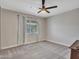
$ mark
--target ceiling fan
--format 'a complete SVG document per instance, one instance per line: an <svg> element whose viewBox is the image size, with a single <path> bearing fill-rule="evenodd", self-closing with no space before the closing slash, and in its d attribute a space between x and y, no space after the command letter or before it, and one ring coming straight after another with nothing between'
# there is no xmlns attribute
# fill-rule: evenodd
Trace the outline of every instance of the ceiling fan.
<svg viewBox="0 0 79 59"><path fill-rule="evenodd" d="M45 0L42 0L42 8L38 8L41 10L36 13L39 13L43 11L47 11L45 12L50 13L47 9L57 8L59 6L55 5L57 6L45 7Z"/></svg>

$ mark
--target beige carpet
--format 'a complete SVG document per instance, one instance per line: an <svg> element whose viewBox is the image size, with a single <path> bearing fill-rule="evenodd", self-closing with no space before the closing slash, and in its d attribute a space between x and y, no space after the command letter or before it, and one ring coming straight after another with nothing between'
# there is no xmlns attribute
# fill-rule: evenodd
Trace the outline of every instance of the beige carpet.
<svg viewBox="0 0 79 59"><path fill-rule="evenodd" d="M41 42L37 43L31 44L23 46L22 46L15 48L8 49L3 51L0 51L0 59L69 59L70 54L69 56L70 53L70 49L64 46L52 43L48 42Z"/></svg>

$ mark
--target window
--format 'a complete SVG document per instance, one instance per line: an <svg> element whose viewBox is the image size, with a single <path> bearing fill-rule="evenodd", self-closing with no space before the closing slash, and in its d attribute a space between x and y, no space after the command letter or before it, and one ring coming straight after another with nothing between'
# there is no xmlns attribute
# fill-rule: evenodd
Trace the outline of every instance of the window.
<svg viewBox="0 0 79 59"><path fill-rule="evenodd" d="M25 21L26 25L25 23L25 29L26 33L31 34L37 34L38 32L38 22L36 21L31 20L27 20Z"/></svg>

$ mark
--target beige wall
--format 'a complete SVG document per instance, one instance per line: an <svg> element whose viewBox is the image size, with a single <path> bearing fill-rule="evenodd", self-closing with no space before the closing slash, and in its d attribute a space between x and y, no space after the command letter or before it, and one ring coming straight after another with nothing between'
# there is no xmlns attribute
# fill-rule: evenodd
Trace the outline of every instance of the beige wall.
<svg viewBox="0 0 79 59"><path fill-rule="evenodd" d="M68 12L66 12L62 14L57 15L49 18L48 21L48 40L56 43L62 44L68 46L70 46L75 40L79 40L79 8Z"/></svg>
<svg viewBox="0 0 79 59"><path fill-rule="evenodd" d="M47 19L40 18L35 16L24 14L19 12L9 11L11 10L2 9L1 22L1 48L5 48L10 47L17 46L17 42L19 46L20 45L23 44L23 38L24 38L25 40L25 44L30 43L37 41L39 41L46 40L47 38L47 33L48 35L48 40L52 42L54 42L68 46L70 46L75 40L79 40L79 9L74 10L67 12L65 12L65 13L54 16ZM39 25L39 32L38 39L34 39L33 37L28 37L30 36L25 35L25 38L24 37L23 34L23 18L21 17L25 16L27 19L34 20L38 21ZM19 20L19 21L18 20L17 16L18 14L20 15ZM18 37L17 36L17 32L19 32L18 35ZM18 26L18 22L20 23L19 24ZM19 27L19 31L18 30ZM17 41L18 38L18 42Z"/></svg>
<svg viewBox="0 0 79 59"><path fill-rule="evenodd" d="M1 48L1 5L0 7L0 50Z"/></svg>
<svg viewBox="0 0 79 59"><path fill-rule="evenodd" d="M2 8L1 21L1 48L6 48L10 47L17 46L17 13L3 9Z"/></svg>
<svg viewBox="0 0 79 59"><path fill-rule="evenodd" d="M28 18L29 19L38 21L39 25L39 31L40 31L38 36L39 36L37 41L41 41L46 39L46 29L45 31L46 28L45 23L46 25L46 20L45 20L42 18L41 18L34 16L29 15L18 12L10 11L11 10L2 9L1 22L1 48L3 49L16 46L18 45L22 45L23 43L24 38L23 40L24 36L23 35L23 18L22 17L24 16ZM26 41L26 45L28 42L28 41L31 43L32 43L34 39L32 38L29 40L27 41L27 35L25 39ZM19 14L19 21L17 15ZM17 40L18 38L18 42ZM30 40L31 40L32 41L30 41Z"/></svg>

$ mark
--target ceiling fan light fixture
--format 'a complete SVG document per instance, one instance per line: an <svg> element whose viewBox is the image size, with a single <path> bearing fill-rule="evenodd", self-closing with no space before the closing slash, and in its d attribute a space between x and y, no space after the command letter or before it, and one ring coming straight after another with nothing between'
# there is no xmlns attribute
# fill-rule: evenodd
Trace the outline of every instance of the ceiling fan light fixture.
<svg viewBox="0 0 79 59"><path fill-rule="evenodd" d="M45 0L42 0L42 8L38 8L41 9L41 10L36 13L39 13L43 11L48 12L46 13L50 13L47 9L57 8L59 6L55 5L57 6L45 7Z"/></svg>

